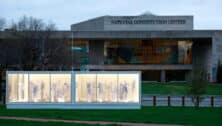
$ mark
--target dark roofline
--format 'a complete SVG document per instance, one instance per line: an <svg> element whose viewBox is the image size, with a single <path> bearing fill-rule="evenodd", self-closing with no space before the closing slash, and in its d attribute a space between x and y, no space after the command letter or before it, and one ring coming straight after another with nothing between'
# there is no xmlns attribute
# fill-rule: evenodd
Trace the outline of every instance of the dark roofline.
<svg viewBox="0 0 222 126"><path fill-rule="evenodd" d="M73 35L74 39L123 39L125 38L130 39L134 39L139 38L137 39L152 38L211 38L217 34L221 34L222 36L222 30L199 30L183 31L178 30L174 31L53 31L50 33L50 37L53 39L64 39L62 38L71 39ZM17 37L12 34L14 33L6 31L1 31L0 34L0 39L17 39ZM44 31L42 31L40 32L44 34Z"/></svg>

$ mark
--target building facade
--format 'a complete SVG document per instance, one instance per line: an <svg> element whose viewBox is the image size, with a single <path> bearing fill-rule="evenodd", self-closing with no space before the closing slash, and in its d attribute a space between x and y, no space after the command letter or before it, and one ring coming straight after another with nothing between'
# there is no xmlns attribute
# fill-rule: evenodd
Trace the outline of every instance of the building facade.
<svg viewBox="0 0 222 126"><path fill-rule="evenodd" d="M216 74L218 61L222 59L222 30L193 30L193 16L166 16L144 15L138 16L104 16L92 19L71 25L71 31L52 31L48 40L38 40L39 36L32 36L30 41L28 38L28 44L38 43L33 45L29 45L40 51L28 50L30 55L22 58L24 51L22 53L21 48L24 50L24 46L21 44L14 44L15 42L20 43L24 39L18 39L12 35L12 32L8 31L0 32L0 39L1 43L7 43L7 48L5 48L6 45L1 44L0 48L3 50L1 54L4 58L0 59L1 64L6 64L9 66L18 66L22 64L33 65L33 66L41 64L41 62L47 62L47 66L53 66L58 70L72 70L70 69L88 71L142 71L142 80L147 81L157 81L161 82L180 81L186 81L189 74L192 69L193 65L197 61L204 65L207 70L208 75L208 79L211 83L216 81ZM33 57L37 57L34 63ZM45 56L44 61L40 60ZM31 43L34 39L36 42Z"/></svg>

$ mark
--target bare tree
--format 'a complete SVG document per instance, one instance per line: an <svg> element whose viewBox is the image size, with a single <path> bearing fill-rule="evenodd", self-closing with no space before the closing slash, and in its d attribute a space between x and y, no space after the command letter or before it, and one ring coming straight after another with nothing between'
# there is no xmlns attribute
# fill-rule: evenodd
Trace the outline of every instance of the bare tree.
<svg viewBox="0 0 222 126"><path fill-rule="evenodd" d="M5 19L1 18L0 19L0 30L1 32L4 28L6 24L6 23Z"/></svg>
<svg viewBox="0 0 222 126"><path fill-rule="evenodd" d="M20 65L22 68L23 69L33 69L35 65L42 66L43 70L44 68L44 64L46 56L45 53L45 44L48 40L49 41L52 31L54 31L56 27L55 24L51 23L45 24L41 19L37 19L37 18L23 16L18 22L14 22L12 23L10 28L11 30L11 32L19 41L18 45L20 49L20 53L19 57L20 61Z"/></svg>

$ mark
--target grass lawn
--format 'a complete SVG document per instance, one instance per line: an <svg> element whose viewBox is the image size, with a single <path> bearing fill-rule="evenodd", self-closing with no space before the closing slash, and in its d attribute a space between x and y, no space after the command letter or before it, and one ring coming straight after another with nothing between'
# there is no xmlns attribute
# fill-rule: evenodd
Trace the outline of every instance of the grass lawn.
<svg viewBox="0 0 222 126"><path fill-rule="evenodd" d="M188 83L156 83L146 82L142 82L142 94L173 94L171 95L178 94L180 95L187 94L188 87L191 85ZM207 94L210 95L222 95L222 84L210 84L208 85Z"/></svg>
<svg viewBox="0 0 222 126"><path fill-rule="evenodd" d="M52 122L39 122L27 121L11 120L1 120L0 118L0 126L102 126L100 125L95 125L79 124L64 123Z"/></svg>
<svg viewBox="0 0 222 126"><path fill-rule="evenodd" d="M60 119L83 120L107 121L130 122L140 122L149 123L172 124L190 125L203 126L207 126L211 125L216 126L216 125L221 126L222 124L222 108L201 108L197 110L192 107L144 107L143 106L141 110L51 110L47 109L45 110L41 109L37 110L7 110L4 106L0 106L0 116L13 116L32 117ZM13 121L8 121L9 123L13 123ZM5 123L1 119L0 125L2 122ZM22 125L25 122L21 122Z"/></svg>

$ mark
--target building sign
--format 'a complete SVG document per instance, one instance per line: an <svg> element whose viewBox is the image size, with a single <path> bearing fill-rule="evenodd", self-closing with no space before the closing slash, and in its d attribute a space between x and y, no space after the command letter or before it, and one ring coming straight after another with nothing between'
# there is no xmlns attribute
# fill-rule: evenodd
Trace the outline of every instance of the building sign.
<svg viewBox="0 0 222 126"><path fill-rule="evenodd" d="M158 25L165 24L186 24L186 20L181 19L177 19L176 21L176 19L162 20L156 19L158 20L146 19L148 20L144 19L146 20L138 19L133 20L135 19L118 19L116 20L111 20L111 24L126 24L128 25L133 24L131 25L136 24L144 24L142 25L147 24L151 25L154 24L160 24Z"/></svg>

